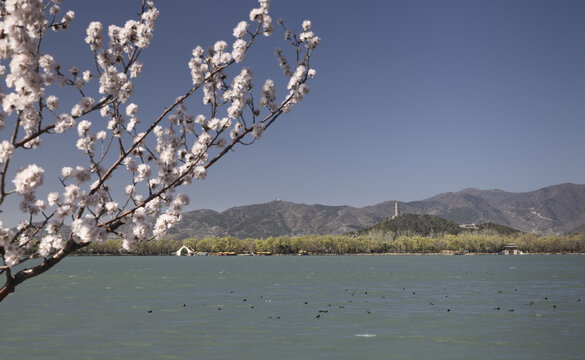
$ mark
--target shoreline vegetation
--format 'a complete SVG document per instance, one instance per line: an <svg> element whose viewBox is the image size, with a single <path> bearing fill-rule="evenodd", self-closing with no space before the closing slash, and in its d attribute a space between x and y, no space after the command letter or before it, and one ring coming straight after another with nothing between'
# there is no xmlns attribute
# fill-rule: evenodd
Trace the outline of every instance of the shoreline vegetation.
<svg viewBox="0 0 585 360"><path fill-rule="evenodd" d="M370 233L366 235L310 235L294 237L288 236L269 237L265 239L239 239L234 237L190 238L183 240L163 239L150 241L139 245L133 253L123 252L120 239L111 239L90 245L76 251L75 255L81 256L134 255L140 256L173 255L184 246L193 251L192 255L198 254L219 255L393 255L490 255L500 254L508 244L514 244L521 254L585 254L585 234L549 235L539 235L523 233L504 235L487 232L472 232L456 234L439 234L426 236L416 235L404 235L393 233Z"/></svg>

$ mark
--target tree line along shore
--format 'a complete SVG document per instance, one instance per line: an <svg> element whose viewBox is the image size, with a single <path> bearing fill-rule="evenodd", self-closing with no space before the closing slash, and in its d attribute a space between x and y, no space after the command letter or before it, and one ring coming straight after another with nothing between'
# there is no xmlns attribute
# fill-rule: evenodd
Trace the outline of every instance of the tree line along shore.
<svg viewBox="0 0 585 360"><path fill-rule="evenodd" d="M123 250L119 239L111 239L90 245L76 251L76 255L174 255L183 245L194 252L213 254L263 254L286 255L301 254L328 255L371 254L459 254L470 253L497 254L502 252L507 245L514 244L522 253L541 254L585 253L585 234L549 235L540 235L523 233L508 235L504 235L487 232L482 232L451 234L439 234L426 236L371 232L365 235L310 235L294 237L288 236L269 237L265 239L241 239L234 237L212 237L200 239L190 238L183 240L164 239L148 241L139 245L134 252L128 253Z"/></svg>

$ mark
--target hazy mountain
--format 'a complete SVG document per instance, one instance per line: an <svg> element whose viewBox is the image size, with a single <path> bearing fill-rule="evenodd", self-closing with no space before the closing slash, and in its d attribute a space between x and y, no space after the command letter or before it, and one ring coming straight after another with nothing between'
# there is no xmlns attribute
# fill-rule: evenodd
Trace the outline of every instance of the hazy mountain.
<svg viewBox="0 0 585 360"><path fill-rule="evenodd" d="M198 210L185 213L181 222L175 227L169 231L169 235L180 239L190 237L227 236L263 238L270 236L320 234L341 234L368 226L384 218L374 216L360 209L347 206L332 206L297 204L289 202L276 200L269 203L254 205L235 207L220 213L212 210Z"/></svg>
<svg viewBox="0 0 585 360"><path fill-rule="evenodd" d="M399 202L400 214L427 214L441 217L457 223L485 223L490 222L507 226L526 232L541 232L563 233L585 229L585 185L562 184L522 193L516 193L494 190L465 189L454 193L443 193L425 200L409 202ZM348 206L332 206L299 204L283 201L273 201L263 204L236 207L220 212L209 210L198 210L185 213L181 222L168 233L172 236L181 239L189 237L228 236L263 238L270 236L317 234L341 234L377 224L382 220L394 215L394 201L387 201L375 205L359 208Z"/></svg>

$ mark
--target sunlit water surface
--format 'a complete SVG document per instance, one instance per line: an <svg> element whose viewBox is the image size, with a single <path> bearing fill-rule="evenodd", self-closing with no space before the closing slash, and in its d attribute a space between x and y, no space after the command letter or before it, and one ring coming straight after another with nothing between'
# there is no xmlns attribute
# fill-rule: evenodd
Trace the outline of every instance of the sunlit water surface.
<svg viewBox="0 0 585 360"><path fill-rule="evenodd" d="M0 305L0 359L584 359L585 350L585 256L339 256L275 257L75 257L66 259L53 270L22 285Z"/></svg>

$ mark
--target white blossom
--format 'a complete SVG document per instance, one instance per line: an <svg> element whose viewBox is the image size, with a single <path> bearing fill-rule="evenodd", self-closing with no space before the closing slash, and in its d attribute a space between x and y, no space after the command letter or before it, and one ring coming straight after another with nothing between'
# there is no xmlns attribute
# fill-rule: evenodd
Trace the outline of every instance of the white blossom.
<svg viewBox="0 0 585 360"><path fill-rule="evenodd" d="M53 4L49 10L49 13L52 15L56 15L60 13L60 7L56 4Z"/></svg>
<svg viewBox="0 0 585 360"><path fill-rule="evenodd" d="M82 77L84 82L89 83L91 81L92 75L91 77L91 72L88 70L87 70L83 72Z"/></svg>
<svg viewBox="0 0 585 360"><path fill-rule="evenodd" d="M226 42L222 40L220 40L215 43L213 47L214 52L213 56L211 60L212 64L216 66L220 66L222 64L229 62L232 58L231 54L224 51L226 50L228 46Z"/></svg>
<svg viewBox="0 0 585 360"><path fill-rule="evenodd" d="M9 228L4 226L2 221L0 221L0 247L7 247L10 243L14 235L13 231Z"/></svg>
<svg viewBox="0 0 585 360"><path fill-rule="evenodd" d="M75 184L71 184L67 186L66 185L63 195L63 199L64 203L70 204L74 203L79 199L77 199L81 194L79 186Z"/></svg>
<svg viewBox="0 0 585 360"><path fill-rule="evenodd" d="M79 91L85 84L85 83L82 78L76 78L74 81L75 88L76 87Z"/></svg>
<svg viewBox="0 0 585 360"><path fill-rule="evenodd" d="M64 203L56 210L55 215L57 219L62 220L67 216L72 215L73 211L75 211L76 207L73 204L69 203Z"/></svg>
<svg viewBox="0 0 585 360"><path fill-rule="evenodd" d="M11 267L15 266L19 263L22 256L21 250L18 245L12 244L8 245L4 247L5 252L4 257L4 262L6 266Z"/></svg>
<svg viewBox="0 0 585 360"><path fill-rule="evenodd" d="M19 209L24 213L29 213L33 215L37 214L39 210L35 205L36 199L35 193L33 192L30 192L23 194L22 200L19 204Z"/></svg>
<svg viewBox="0 0 585 360"><path fill-rule="evenodd" d="M205 72L208 71L208 65L204 61L203 56L204 50L199 46L192 50L192 54L193 56L188 65L191 71L191 73L193 84L198 85L204 82L205 76Z"/></svg>
<svg viewBox="0 0 585 360"><path fill-rule="evenodd" d="M251 21L261 21L264 11L260 8L255 8L250 11L249 17Z"/></svg>
<svg viewBox="0 0 585 360"><path fill-rule="evenodd" d="M269 15L265 14L263 17L263 35L268 37L272 35L273 29L272 19Z"/></svg>
<svg viewBox="0 0 585 360"><path fill-rule="evenodd" d="M185 194L179 194L174 201L174 203L175 203L181 206L181 207L186 206L188 205L190 201L189 197Z"/></svg>
<svg viewBox="0 0 585 360"><path fill-rule="evenodd" d="M60 235L54 234L49 234L51 235L46 235L42 238L40 243L38 252L40 256L45 257L49 256L52 250L60 250L64 246L64 242Z"/></svg>
<svg viewBox="0 0 585 360"><path fill-rule="evenodd" d="M46 105L49 110L54 111L59 107L59 98L53 95L50 96L46 98Z"/></svg>
<svg viewBox="0 0 585 360"><path fill-rule="evenodd" d="M196 166L194 169L194 177L197 179L205 179L207 172L206 168L202 166Z"/></svg>
<svg viewBox="0 0 585 360"><path fill-rule="evenodd" d="M126 130L130 132L132 131L137 123L139 123L139 119L135 117L132 117L128 122L128 124L126 126Z"/></svg>
<svg viewBox="0 0 585 360"><path fill-rule="evenodd" d="M225 41L221 40L215 43L213 48L215 52L222 52L227 49L227 44Z"/></svg>
<svg viewBox="0 0 585 360"><path fill-rule="evenodd" d="M234 42L233 46L233 50L231 54L234 60L238 63L242 62L244 60L247 43L243 40L242 39L238 39Z"/></svg>
<svg viewBox="0 0 585 360"><path fill-rule="evenodd" d="M264 124L262 123L259 123L255 124L252 130L252 135L257 139L261 137L263 133L264 129Z"/></svg>
<svg viewBox="0 0 585 360"><path fill-rule="evenodd" d="M231 100L231 106L227 109L228 115L230 118L234 119L239 117L246 104L246 94L252 87L251 83L252 79L252 71L248 68L243 68L241 72L236 76L234 78L231 85L231 90L226 91L223 96L225 100Z"/></svg>
<svg viewBox="0 0 585 360"><path fill-rule="evenodd" d="M46 203L43 201L45 200L37 199L35 203L36 207L43 211L46 209Z"/></svg>
<svg viewBox="0 0 585 360"><path fill-rule="evenodd" d="M111 202L107 202L105 206L107 213L111 215L115 214L118 210L118 203L113 201L109 201Z"/></svg>
<svg viewBox="0 0 585 360"><path fill-rule="evenodd" d="M136 61L130 66L129 70L131 79L132 78L134 78L138 77L141 73L143 69L143 64L137 61Z"/></svg>
<svg viewBox="0 0 585 360"><path fill-rule="evenodd" d="M83 97L80 102L73 107L71 111L71 115L75 116L73 117L78 117L90 111L94 105L95 101L93 98L89 97Z"/></svg>
<svg viewBox="0 0 585 360"><path fill-rule="evenodd" d="M153 231L153 235L159 238L166 233L167 229L168 229L177 222L176 218L177 217L170 214L162 214L157 218Z"/></svg>
<svg viewBox="0 0 585 360"><path fill-rule="evenodd" d="M91 178L90 170L81 166L77 166L73 172L72 176L76 179L78 184L80 184L89 181Z"/></svg>
<svg viewBox="0 0 585 360"><path fill-rule="evenodd" d="M66 179L70 177L72 177L71 176L73 172L73 168L69 167L63 167L61 171L62 176Z"/></svg>
<svg viewBox="0 0 585 360"><path fill-rule="evenodd" d="M38 65L43 69L43 71L47 73L55 70L56 69L58 64L50 54L45 54L39 57ZM30 58L26 58L27 60Z"/></svg>
<svg viewBox="0 0 585 360"><path fill-rule="evenodd" d="M143 181L149 178L151 174L151 170L149 165L145 164L139 164L137 168L137 175L135 178L135 182L138 182Z"/></svg>
<svg viewBox="0 0 585 360"><path fill-rule="evenodd" d="M136 172L137 170L137 165L134 159L127 157L124 161L124 163L128 171L132 172Z"/></svg>
<svg viewBox="0 0 585 360"><path fill-rule="evenodd" d="M57 119L55 127L55 131L58 133L62 133L69 129L74 127L76 123L75 119L68 114L60 114Z"/></svg>
<svg viewBox="0 0 585 360"><path fill-rule="evenodd" d="M86 31L87 35L85 42L90 45L91 50L96 50L102 47L102 43L103 37L102 35L103 27L101 23L97 21L92 21L89 25Z"/></svg>
<svg viewBox="0 0 585 360"><path fill-rule="evenodd" d="M240 135L243 129L243 127L242 123L238 122L237 122L234 127L230 132L230 136L233 140L234 139L239 135Z"/></svg>
<svg viewBox="0 0 585 360"><path fill-rule="evenodd" d="M147 26L148 26L148 30L150 31L154 30L155 25L155 21L156 21L159 15L159 11L154 6L152 2L149 2L149 9L145 11L142 15L142 19Z"/></svg>
<svg viewBox="0 0 585 360"><path fill-rule="evenodd" d="M52 192L48 194L47 198L49 206L55 206L60 200L60 194L57 192Z"/></svg>
<svg viewBox="0 0 585 360"><path fill-rule="evenodd" d="M271 112L276 110L275 98L276 100L276 91L274 81L270 79L267 79L264 84L262 90L262 95L259 104L262 107L266 106L270 108Z"/></svg>
<svg viewBox="0 0 585 360"><path fill-rule="evenodd" d="M306 42L304 41L309 41L314 37L314 33L310 31L305 31L301 33L299 37L301 41Z"/></svg>
<svg viewBox="0 0 585 360"><path fill-rule="evenodd" d="M264 13L268 13L269 10L270 0L258 0L259 4L260 4L261 8L264 12Z"/></svg>
<svg viewBox="0 0 585 360"><path fill-rule="evenodd" d="M25 168L21 168L17 173L13 181L12 182L14 183L16 192L22 195L33 191L37 188L43 184L43 178L44 170L35 164L31 164Z"/></svg>
<svg viewBox="0 0 585 360"><path fill-rule="evenodd" d="M14 146L9 142L5 140L0 143L0 164L5 163L11 157L14 150Z"/></svg>
<svg viewBox="0 0 585 360"><path fill-rule="evenodd" d="M52 30L64 30L68 28L73 21L75 17L75 15L74 11L68 11L63 18L62 18L60 23L55 25Z"/></svg>
<svg viewBox="0 0 585 360"><path fill-rule="evenodd" d="M83 137L87 136L88 132L89 131L91 127L91 123L90 122L86 120L83 120L78 123L77 131L78 129L78 135L79 137Z"/></svg>
<svg viewBox="0 0 585 360"><path fill-rule="evenodd" d="M132 103L128 105L127 106L125 111L126 115L130 116L134 116L137 112L138 107L136 104Z"/></svg>
<svg viewBox="0 0 585 360"><path fill-rule="evenodd" d="M88 137L83 137L78 139L76 143L76 147L82 152L85 154L93 154L93 153L95 149L95 142L93 137L87 136Z"/></svg>
<svg viewBox="0 0 585 360"><path fill-rule="evenodd" d="M133 193L134 195L135 189L134 185L127 185L125 188L125 193L127 196L131 196Z"/></svg>
<svg viewBox="0 0 585 360"><path fill-rule="evenodd" d="M90 215L86 215L85 217L74 220L71 224L71 229L74 235L74 240L79 243L87 243L100 241L105 240L105 232L102 228L98 227L94 218Z"/></svg>
<svg viewBox="0 0 585 360"><path fill-rule="evenodd" d="M245 21L240 21L234 29L233 32L233 36L239 39L241 39L246 35L247 31L248 23Z"/></svg>
<svg viewBox="0 0 585 360"><path fill-rule="evenodd" d="M292 77L291 77L287 86L287 89L292 89L297 87L300 83L301 82L306 69L304 65L299 65L296 70Z"/></svg>
<svg viewBox="0 0 585 360"><path fill-rule="evenodd" d="M118 96L123 103L131 95L133 91L133 87L132 83L128 80L126 76L123 72L119 72L114 65L109 65L102 74L99 81L100 85L98 91L102 94L109 95Z"/></svg>
<svg viewBox="0 0 585 360"><path fill-rule="evenodd" d="M315 36L311 38L306 45L307 48L312 49L316 47L321 44L321 38L317 36Z"/></svg>

